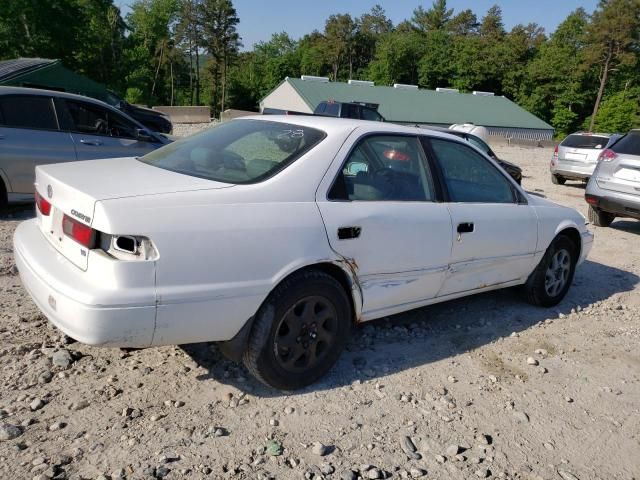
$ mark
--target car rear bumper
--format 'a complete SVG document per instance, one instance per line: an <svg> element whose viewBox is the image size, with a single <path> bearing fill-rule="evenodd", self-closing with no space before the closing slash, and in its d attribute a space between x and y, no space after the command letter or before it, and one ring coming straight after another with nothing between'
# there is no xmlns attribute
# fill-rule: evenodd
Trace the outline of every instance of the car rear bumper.
<svg viewBox="0 0 640 480"><path fill-rule="evenodd" d="M57 251L44 237L35 219L22 222L14 233L14 254L17 267L23 284L38 307L51 322L66 334L83 343L94 345L122 347L143 347L151 345L154 332L156 312L155 304L143 305L124 305L113 298L112 305L106 304L97 305L85 303L72 293L81 287L83 296L97 298L105 295L100 291L91 292L92 287L87 280L87 273L79 269Z"/></svg>
<svg viewBox="0 0 640 480"><path fill-rule="evenodd" d="M551 173L565 177L578 179L589 178L593 173L597 164L595 163L589 163L573 162L559 159L556 162L555 166L551 167Z"/></svg>
<svg viewBox="0 0 640 480"><path fill-rule="evenodd" d="M608 213L612 213L621 217L629 217L637 219L640 219L640 197L626 194L606 195L602 195L591 193L587 190L586 197L593 201L588 202L596 208Z"/></svg>

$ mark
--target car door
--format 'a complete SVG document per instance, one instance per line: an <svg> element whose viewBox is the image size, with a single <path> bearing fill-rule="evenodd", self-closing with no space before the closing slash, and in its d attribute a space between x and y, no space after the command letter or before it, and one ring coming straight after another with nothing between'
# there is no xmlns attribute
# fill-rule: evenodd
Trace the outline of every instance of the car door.
<svg viewBox="0 0 640 480"><path fill-rule="evenodd" d="M2 95L0 99L0 167L11 185L6 185L8 193L15 195L33 195L34 171L36 165L72 161L76 159L73 143L68 133L60 131L52 98L45 95Z"/></svg>
<svg viewBox="0 0 640 480"><path fill-rule="evenodd" d="M329 241L333 250L356 266L363 297L363 319L369 319L407 309L435 296L441 287L448 264L452 238L451 220L446 204L439 202L435 183L420 142L416 136L381 133L366 135L343 145L334 163L334 173L330 174L329 181L334 180L330 188L326 184L318 190L317 202L324 220Z"/></svg>
<svg viewBox="0 0 640 480"><path fill-rule="evenodd" d="M445 296L511 282L525 278L532 270L537 243L537 217L532 207L528 205L524 196L500 169L487 158L469 146L459 141L430 137L425 142L438 165L452 221L452 239L450 267L439 296Z"/></svg>
<svg viewBox="0 0 640 480"><path fill-rule="evenodd" d="M112 109L93 103L78 100L64 99L64 106L66 113L66 122L75 146L78 160L141 156L159 147L157 142L139 139L138 130L143 127Z"/></svg>

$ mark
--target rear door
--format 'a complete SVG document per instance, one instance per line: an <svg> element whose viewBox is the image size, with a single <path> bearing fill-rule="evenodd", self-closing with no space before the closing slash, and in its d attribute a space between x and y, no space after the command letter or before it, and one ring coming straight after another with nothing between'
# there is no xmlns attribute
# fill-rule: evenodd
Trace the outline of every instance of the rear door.
<svg viewBox="0 0 640 480"><path fill-rule="evenodd" d="M5 95L0 97L0 166L9 182L7 186L7 191L15 194L33 194L34 172L35 165L71 161L76 160L75 152L72 141L68 133L60 131L52 98L44 95Z"/></svg>
<svg viewBox="0 0 640 480"><path fill-rule="evenodd" d="M446 204L438 201L432 174L419 141L416 136L381 133L363 136L344 145L337 157L340 163L339 172L324 181L317 194L317 202L324 220L330 245L336 252L356 265L363 296L363 319L369 319L408 308L414 304L434 297L441 288L448 263L451 245L451 221ZM335 180L330 189L326 183Z"/></svg>
<svg viewBox="0 0 640 480"><path fill-rule="evenodd" d="M139 140L138 135L138 129L142 127L114 110L93 103L76 100L64 99L60 108L65 111L65 127L69 130L75 146L78 160L86 160L104 158L131 157L141 156L161 146L153 141Z"/></svg>
<svg viewBox="0 0 640 480"><path fill-rule="evenodd" d="M440 138L429 138L424 140L429 151L436 159L440 169L452 222L451 260L448 275L438 296L444 296L506 283L524 278L531 272L537 244L537 215L503 172L489 160L464 143Z"/></svg>

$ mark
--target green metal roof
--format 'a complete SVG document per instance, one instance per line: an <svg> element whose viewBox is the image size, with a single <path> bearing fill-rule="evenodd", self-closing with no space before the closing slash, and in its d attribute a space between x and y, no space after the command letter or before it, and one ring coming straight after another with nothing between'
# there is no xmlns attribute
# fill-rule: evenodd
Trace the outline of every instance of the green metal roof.
<svg viewBox="0 0 640 480"><path fill-rule="evenodd" d="M43 59L32 59L22 58L0 62L0 85L26 87L45 88L83 95L103 100L108 99L108 91L106 87L90 79L65 68L59 60Z"/></svg>
<svg viewBox="0 0 640 480"><path fill-rule="evenodd" d="M352 85L341 82L324 82L287 78L285 81L290 83L312 110L322 101L331 100L345 102L356 101L380 104L379 111L389 122L407 123L448 124L469 122L488 127L518 128L527 129L553 130L553 127L503 96L484 96L460 93L447 93L421 89L406 89L383 86Z"/></svg>

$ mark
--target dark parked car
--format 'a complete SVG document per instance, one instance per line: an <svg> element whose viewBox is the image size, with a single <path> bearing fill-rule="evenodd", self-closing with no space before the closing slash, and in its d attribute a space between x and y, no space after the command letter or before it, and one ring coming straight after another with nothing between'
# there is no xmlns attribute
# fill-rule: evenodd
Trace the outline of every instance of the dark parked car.
<svg viewBox="0 0 640 480"><path fill-rule="evenodd" d="M521 185L522 177L522 169L518 166L510 162L500 159L492 150L487 143L477 136L467 132L437 127L426 127L428 128L457 136L465 140L485 153L499 164L519 185Z"/></svg>
<svg viewBox="0 0 640 480"><path fill-rule="evenodd" d="M172 133L173 127L169 117L165 114L159 111L144 107L133 105L111 92L106 100L108 103L136 120L152 131L169 134Z"/></svg>

